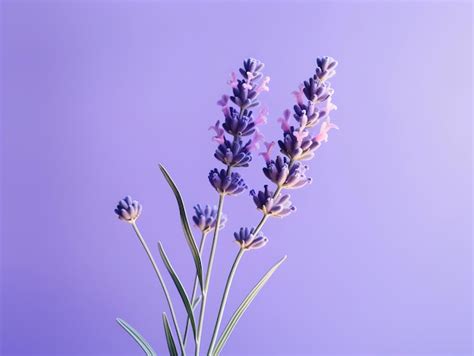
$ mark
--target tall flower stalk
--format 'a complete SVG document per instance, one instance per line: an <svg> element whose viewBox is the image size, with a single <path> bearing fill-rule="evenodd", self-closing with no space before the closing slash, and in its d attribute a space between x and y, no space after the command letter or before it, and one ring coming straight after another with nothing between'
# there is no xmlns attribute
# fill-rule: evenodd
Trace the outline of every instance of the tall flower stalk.
<svg viewBox="0 0 474 356"><path fill-rule="evenodd" d="M226 170L212 169L209 175L209 181L219 194L217 217L217 225L219 225L224 201L226 195L236 195L248 188L238 173L231 171L236 167L247 167L252 159L251 151L258 147L261 136L256 128L257 124L253 117L253 113L250 109L259 105L257 98L261 92L268 91L269 76L262 79L263 63L254 59L246 59L239 71L242 77L237 80L237 75L233 72L228 83L231 87L233 95L229 97L224 95L218 104L222 106L224 116L222 127L219 120L216 125L210 128L215 130L216 135L214 139L219 145L214 155L217 159L227 166ZM208 292L219 234L219 230L215 229L214 231L205 280L202 292L202 298L197 336L196 356L199 355L201 337L207 301ZM253 138L244 143L242 137L248 136L254 134ZM237 108L228 105L228 98ZM225 133L232 137L232 142L227 139Z"/></svg>
<svg viewBox="0 0 474 356"><path fill-rule="evenodd" d="M286 255L265 274L233 313L223 331L219 334L232 284L240 264L246 252L264 247L269 242L262 230L269 218L283 218L296 210L286 190L302 188L313 181L306 174L308 166L302 162L312 160L322 143L327 142L329 130L339 128L331 122L329 116L336 107L332 102L334 92L328 80L334 76L337 62L330 57L317 58L315 73L293 92L296 101L292 111L286 109L279 121L282 131L282 138L276 142L264 142L258 127L267 122L268 111L265 107L254 113L259 104L257 100L261 93L269 90L270 78L262 75L263 63L251 58L245 60L238 74L232 73L228 83L232 90L232 95L223 95L219 102L224 117L209 128L214 131L213 140L218 144L214 156L225 168L213 168L207 177L218 195L217 207L195 205L192 220L202 236L198 248L187 218L184 201L174 182L164 167L160 167L177 200L182 227L196 267L192 291L190 299L160 242L159 250L165 266L179 293L187 314L184 332L182 336L170 296L160 271L136 223L142 209L140 204L128 197L119 202L115 211L120 219L131 224L147 254L158 277L168 304L174 328L174 335L169 326L167 316L163 315L165 334L170 355L186 355L186 343L191 325L194 342L194 354L198 356L201 351L202 337L211 278L220 231L224 228L227 218L223 213L225 196L237 196L249 188L237 169L248 167L253 158L253 153L264 143L265 150L260 153L265 162L263 173L269 184L264 184L261 190L250 190L250 196L262 216L254 227L241 227L233 236L239 247L229 272L222 295L206 355L219 355L238 322L250 304L276 270L286 258ZM156 354L148 342L134 329L122 319L116 320L134 339L148 356ZM207 264L203 265L206 237L213 234ZM273 157L272 153L276 146L281 152Z"/></svg>
<svg viewBox="0 0 474 356"><path fill-rule="evenodd" d="M129 196L127 196L119 202L115 210L116 213L120 219L129 223L132 225L133 229L146 253L158 278L170 310L176 334L178 337L180 350L184 355L184 346L174 309L172 301L167 288L160 271L146 242L143 237L138 227L136 222L142 211L142 206L138 201L134 200Z"/></svg>
<svg viewBox="0 0 474 356"><path fill-rule="evenodd" d="M219 230L224 228L227 219L225 215L221 214L220 217L219 225L217 225L217 211L217 207L211 207L207 205L203 208L198 204L194 208L195 213L192 218L194 222L196 227L200 230L202 235L199 248L199 253L201 257L203 253L205 244L206 238L209 232L216 229L216 226ZM192 295L191 299L193 307L194 308L196 304L199 300L196 295L199 286L198 281L198 276L196 275L194 279ZM186 345L186 342L189 325L189 317L188 317L184 333L184 345Z"/></svg>

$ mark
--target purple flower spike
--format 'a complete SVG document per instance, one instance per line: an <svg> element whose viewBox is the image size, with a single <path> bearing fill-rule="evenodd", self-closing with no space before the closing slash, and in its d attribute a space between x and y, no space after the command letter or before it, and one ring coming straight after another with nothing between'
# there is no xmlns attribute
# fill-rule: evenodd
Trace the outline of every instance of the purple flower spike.
<svg viewBox="0 0 474 356"><path fill-rule="evenodd" d="M250 81L256 80L257 79L261 77L261 71L265 65L261 62L253 58L249 58L243 61L243 68L239 69L240 74L246 79Z"/></svg>
<svg viewBox="0 0 474 356"><path fill-rule="evenodd" d="M258 102L253 100L259 95L255 90L250 88L248 83L242 80L238 80L237 86L233 88L233 96L229 97L231 101L242 109L248 109L257 106Z"/></svg>
<svg viewBox="0 0 474 356"><path fill-rule="evenodd" d="M303 92L308 100L318 103L322 102L326 100L333 94L333 90L328 83L324 83L314 79L315 78L310 78L309 81L305 81L304 84Z"/></svg>
<svg viewBox="0 0 474 356"><path fill-rule="evenodd" d="M194 208L195 212L194 216L192 218L197 228L203 233L207 233L216 228L216 224L217 214L217 206L212 207L206 204L203 209L198 203ZM226 225L227 217L222 213L220 221L219 230L221 230Z"/></svg>
<svg viewBox="0 0 474 356"><path fill-rule="evenodd" d="M219 145L214 155L217 159L226 165L233 167L248 167L250 162L252 158L249 148L251 141L249 141L244 145L240 138L234 141L230 141L224 138L224 142Z"/></svg>
<svg viewBox="0 0 474 356"><path fill-rule="evenodd" d="M261 232L256 235L253 233L255 229L240 228L239 232L234 232L234 237L236 241L242 248L247 250L256 249L260 248L264 246L268 243L268 238L264 236Z"/></svg>
<svg viewBox="0 0 474 356"><path fill-rule="evenodd" d="M235 75L232 76L230 84L231 83L233 94L229 99L241 109L248 109L256 106L259 104L256 100L257 96L261 93L269 90L268 84L270 80L270 77L266 77L261 80L262 75L261 71L264 67L263 63L253 58L250 58L244 61L243 66L239 71L243 79L236 79Z"/></svg>
<svg viewBox="0 0 474 356"><path fill-rule="evenodd" d="M114 210L117 215L119 219L125 221L129 223L133 223L137 220L140 215L142 211L142 205L138 201L134 200L129 196L127 196L119 202L115 210Z"/></svg>
<svg viewBox="0 0 474 356"><path fill-rule="evenodd" d="M253 197L254 202L259 210L261 210L265 215L269 215L277 217L284 217L288 215L296 209L291 203L289 195L280 195L274 199L273 197L274 193L268 189L268 185L264 185L264 191L260 191L257 193L253 190L250 191L250 193Z"/></svg>
<svg viewBox="0 0 474 356"><path fill-rule="evenodd" d="M306 160L310 159L314 156L314 152L319 145L319 142L315 139L311 139L305 130L302 131L296 130L292 127L290 132L284 133L284 139L278 141L279 146L282 153L294 161L301 160Z"/></svg>
<svg viewBox="0 0 474 356"><path fill-rule="evenodd" d="M320 111L316 106L314 102L308 101L307 105L303 104L299 104L294 106L294 113L295 111L294 117L299 124L300 122L300 127L305 128L310 128L316 126L321 118L326 116L326 111Z"/></svg>
<svg viewBox="0 0 474 356"><path fill-rule="evenodd" d="M222 126L226 132L234 136L244 136L251 135L255 130L255 124L251 116L252 112L245 110L241 116L238 111L231 106L227 111L225 116L225 120Z"/></svg>
<svg viewBox="0 0 474 356"><path fill-rule="evenodd" d="M220 194L229 195L235 195L239 194L248 188L244 181L241 177L237 172L232 172L229 177L225 169L217 170L219 169L214 169L210 171L208 178L211 184Z"/></svg>
<svg viewBox="0 0 474 356"><path fill-rule="evenodd" d="M305 172L307 171L308 167L299 162L292 163L291 168L289 160L285 157L277 156L276 160L267 161L267 167L263 168L263 172L268 179L280 187L288 189L293 189L300 188L311 182L311 178L306 177Z"/></svg>
<svg viewBox="0 0 474 356"><path fill-rule="evenodd" d="M319 79L322 82L329 79L335 75L336 73L335 69L338 63L334 58L326 56L326 57L317 58L316 62L317 62L316 74L314 76L315 79Z"/></svg>

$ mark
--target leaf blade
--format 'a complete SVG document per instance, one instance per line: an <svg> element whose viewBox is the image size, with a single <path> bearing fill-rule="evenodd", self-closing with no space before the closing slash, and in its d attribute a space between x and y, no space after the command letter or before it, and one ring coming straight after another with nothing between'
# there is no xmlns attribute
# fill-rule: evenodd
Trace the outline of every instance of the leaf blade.
<svg viewBox="0 0 474 356"><path fill-rule="evenodd" d="M200 296L198 296L194 301L192 304L193 311L196 308L201 301L202 297Z"/></svg>
<svg viewBox="0 0 474 356"><path fill-rule="evenodd" d="M166 314L167 313L163 313L163 322L168 348L170 355L171 356L178 356L177 348L176 347L172 334L169 324Z"/></svg>
<svg viewBox="0 0 474 356"><path fill-rule="evenodd" d="M282 263L286 260L287 256L285 256L277 262L274 266L270 268L267 272L254 287L249 293L236 310L229 321L216 344L212 354L218 355L228 340L233 330L240 319L253 300L258 294L259 292Z"/></svg>
<svg viewBox="0 0 474 356"><path fill-rule="evenodd" d="M184 305L191 323L191 328L192 326L194 336L196 337L196 327L193 310L194 310L190 302L186 292L170 261L160 241L158 244L160 254L165 266L167 269L179 293Z"/></svg>
<svg viewBox="0 0 474 356"><path fill-rule="evenodd" d="M145 339L145 338L138 333L133 327L123 320L119 318L115 319L121 327L133 338L142 349L145 353L148 356L154 356L158 355L156 353L151 346Z"/></svg>
<svg viewBox="0 0 474 356"><path fill-rule="evenodd" d="M181 222L185 235L186 240L191 251L194 261L199 282L202 290L203 283L202 270L202 264L199 252L191 228L190 228L185 208L184 202L180 193L176 185L166 169L163 165L159 164L160 169L166 180L173 192L177 201L180 215Z"/></svg>

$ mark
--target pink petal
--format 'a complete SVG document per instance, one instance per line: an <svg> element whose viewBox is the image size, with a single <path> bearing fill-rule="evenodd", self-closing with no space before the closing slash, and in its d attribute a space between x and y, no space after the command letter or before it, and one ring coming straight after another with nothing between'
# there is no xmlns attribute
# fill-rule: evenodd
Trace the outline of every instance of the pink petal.
<svg viewBox="0 0 474 356"><path fill-rule="evenodd" d="M260 111L255 120L255 125L262 125L267 123L267 116L269 113L268 109L265 107L263 107Z"/></svg>
<svg viewBox="0 0 474 356"><path fill-rule="evenodd" d="M220 129L220 121L218 120L214 126L210 126L209 129L210 130L214 130L216 135L213 138L212 136L212 140L219 143L219 144L224 142L224 131L221 127Z"/></svg>
<svg viewBox="0 0 474 356"><path fill-rule="evenodd" d="M238 82L237 81L237 76L235 72L231 72L230 77L231 77L229 81L226 83L228 84L233 88L237 87Z"/></svg>
<svg viewBox="0 0 474 356"><path fill-rule="evenodd" d="M222 95L221 99L217 101L217 105L224 107L226 106L229 98L227 95Z"/></svg>
<svg viewBox="0 0 474 356"><path fill-rule="evenodd" d="M284 132L288 132L290 130L290 126L289 122L291 113L289 109L285 110L283 114L284 116L283 118L279 118L277 121L281 123L281 128Z"/></svg>
<svg viewBox="0 0 474 356"><path fill-rule="evenodd" d="M293 135L296 137L297 141L301 143L303 139L309 135L309 132L305 130L301 130L293 132Z"/></svg>
<svg viewBox="0 0 474 356"><path fill-rule="evenodd" d="M275 144L275 142L271 141L273 142L264 142L265 148L266 146L266 151L264 152L262 152L258 155L262 155L266 162L268 162L271 160L270 157L271 150L272 150Z"/></svg>
<svg viewBox="0 0 474 356"><path fill-rule="evenodd" d="M264 138L264 135L259 132L259 130L256 130L249 146L249 150L252 151L260 148L260 142L262 142Z"/></svg>
<svg viewBox="0 0 474 356"><path fill-rule="evenodd" d="M320 131L319 134L314 137L314 140L318 142L319 143L328 141L328 132L332 129L338 129L340 128L336 125L328 121L324 121L321 125Z"/></svg>
<svg viewBox="0 0 474 356"><path fill-rule="evenodd" d="M257 93L259 94L264 91L269 91L269 87L268 85L270 81L271 78L268 76L264 78L262 82L256 90Z"/></svg>
<svg viewBox="0 0 474 356"><path fill-rule="evenodd" d="M303 85L300 85L297 91L293 91L292 93L295 97L297 102L299 105L303 105L304 101Z"/></svg>

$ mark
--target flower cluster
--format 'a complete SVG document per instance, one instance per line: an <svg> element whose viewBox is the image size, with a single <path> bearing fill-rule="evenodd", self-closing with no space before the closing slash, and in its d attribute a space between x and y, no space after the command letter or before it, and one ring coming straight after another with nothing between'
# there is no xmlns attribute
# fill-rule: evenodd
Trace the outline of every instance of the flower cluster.
<svg viewBox="0 0 474 356"><path fill-rule="evenodd" d="M208 205L202 207L198 204L193 207L195 212L192 218L196 226L201 232L205 234L211 231L216 228L217 220L217 207L215 206L212 207ZM222 214L220 218L219 229L220 230L225 226L227 219L226 215Z"/></svg>
<svg viewBox="0 0 474 356"><path fill-rule="evenodd" d="M291 164L288 158L283 156L277 156L275 160L268 160L266 163L266 167L263 168L263 172L267 178L279 187L287 189L293 189L300 188L311 182L311 178L307 178L305 174L309 167L298 161Z"/></svg>
<svg viewBox="0 0 474 356"><path fill-rule="evenodd" d="M244 181L238 173L234 172L228 174L225 169L221 169L220 171L216 168L211 170L208 178L211 184L216 190L219 193L225 195L236 195L244 191L247 187Z"/></svg>
<svg viewBox="0 0 474 356"><path fill-rule="evenodd" d="M232 89L232 96L223 95L217 104L221 106L224 117L222 124L220 120L208 129L215 131L213 140L219 144L214 155L216 159L226 165L228 169L224 170L213 169L209 174L209 180L212 186L221 194L236 195L248 187L238 173L230 172L230 168L248 167L252 159L252 151L258 149L263 138L257 126L266 123L268 111L263 107L256 116L251 109L259 105L257 99L260 93L268 90L269 77L264 77L261 71L264 67L264 63L252 58L244 60L243 65L239 70L240 78L233 72L228 83Z"/></svg>
<svg viewBox="0 0 474 356"><path fill-rule="evenodd" d="M286 216L296 209L292 204L290 200L290 196L288 194L284 195L279 194L277 195L273 192L268 189L268 185L265 185L263 191L255 192L255 190L251 190L250 193L253 197L254 202L258 209L262 211L266 215L277 217L284 217Z"/></svg>
<svg viewBox="0 0 474 356"><path fill-rule="evenodd" d="M290 110L285 110L282 118L279 119L283 133L283 138L277 142L282 155L277 155L275 159L271 159L271 152L276 143L265 143L266 151L261 153L265 160L266 165L263 169L265 176L278 187L275 192L270 191L266 184L264 190L257 193L254 190L250 191L257 209L262 210L265 215L283 217L295 210L290 201L290 195L281 195L281 189L293 189L300 188L311 182L311 178L306 177L306 172L309 168L301 162L312 159L317 148L324 142L328 141L328 131L339 128L330 122L329 114L337 108L332 102L334 91L330 84L327 80L334 76L337 63L332 57L317 58L315 74L303 83L298 90L293 92L296 99L296 103L293 108L293 117L296 121L295 125L290 124L291 116ZM321 122L318 134L311 135L310 129L316 126Z"/></svg>
<svg viewBox="0 0 474 356"><path fill-rule="evenodd" d="M232 167L248 167L249 163L252 159L251 153L249 147L252 141L249 141L243 145L241 140L230 141L224 138L224 142L219 145L214 155L217 159L226 165Z"/></svg>
<svg viewBox="0 0 474 356"><path fill-rule="evenodd" d="M236 241L242 248L247 250L260 248L266 245L269 239L261 233L254 234L254 230L252 227L251 229L245 228L240 228L239 232L234 232L234 237Z"/></svg>
<svg viewBox="0 0 474 356"><path fill-rule="evenodd" d="M142 205L138 201L134 200L129 196L126 196L124 199L120 200L117 206L114 211L117 215L119 219L130 223L134 223L140 215L142 211Z"/></svg>

